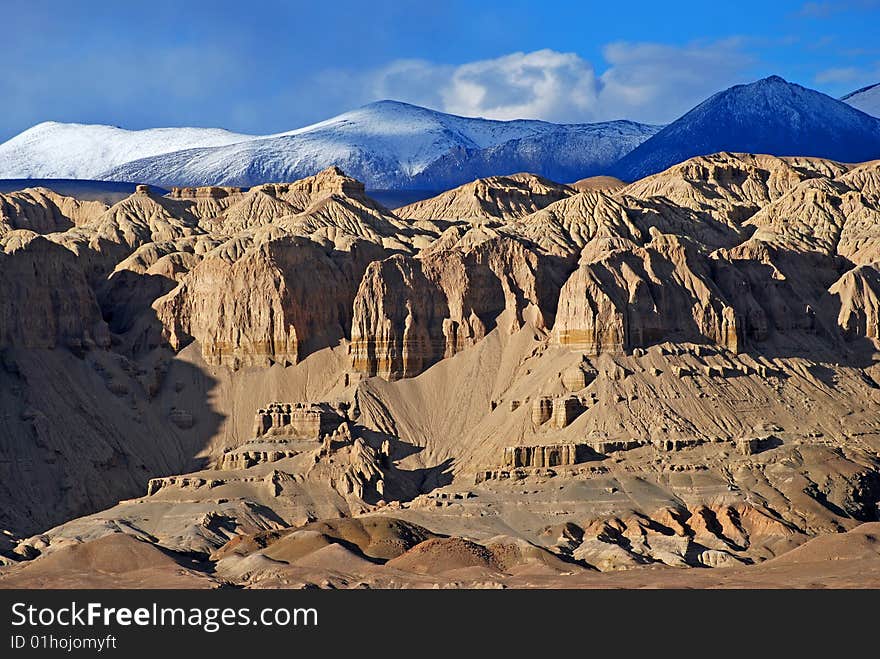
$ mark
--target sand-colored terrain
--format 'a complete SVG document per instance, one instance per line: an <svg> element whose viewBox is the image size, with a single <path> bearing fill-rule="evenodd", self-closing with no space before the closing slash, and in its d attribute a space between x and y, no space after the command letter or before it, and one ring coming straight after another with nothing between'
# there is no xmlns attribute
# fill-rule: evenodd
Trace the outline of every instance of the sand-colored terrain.
<svg viewBox="0 0 880 659"><path fill-rule="evenodd" d="M251 188L180 188L163 197L143 188L111 207L36 189L0 195L0 414L0 587L221 587L756 587L880 587L876 541L880 472L880 163L844 164L824 160L724 153L692 159L628 186L604 177L562 186L527 173L481 180L392 212L368 197L362 185L334 168L302 181Z"/></svg>

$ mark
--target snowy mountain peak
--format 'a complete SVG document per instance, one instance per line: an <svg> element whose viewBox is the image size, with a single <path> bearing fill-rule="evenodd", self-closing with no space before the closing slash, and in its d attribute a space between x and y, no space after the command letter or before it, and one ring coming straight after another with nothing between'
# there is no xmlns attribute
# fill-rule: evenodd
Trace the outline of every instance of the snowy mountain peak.
<svg viewBox="0 0 880 659"><path fill-rule="evenodd" d="M751 83L747 83L739 86L743 87L756 86L781 85L787 85L791 84L779 75L771 75Z"/></svg>
<svg viewBox="0 0 880 659"><path fill-rule="evenodd" d="M772 98L778 100L787 100L802 94L824 96L819 92L788 81L776 74L753 82L733 86L714 95L700 105L711 103L720 98L736 98L737 102L745 103L752 98Z"/></svg>
<svg viewBox="0 0 880 659"><path fill-rule="evenodd" d="M397 110L402 110L416 112L423 112L432 113L439 112L428 108L392 99L381 99L364 105L359 109L375 109L380 110L384 109Z"/></svg>
<svg viewBox="0 0 880 659"><path fill-rule="evenodd" d="M616 164L610 172L624 180L634 180L663 170L690 157L724 151L758 153L782 156L814 156L849 162L870 160L880 156L880 121L822 93L785 80L778 76L772 76L753 83L735 86L714 95L653 136Z"/></svg>

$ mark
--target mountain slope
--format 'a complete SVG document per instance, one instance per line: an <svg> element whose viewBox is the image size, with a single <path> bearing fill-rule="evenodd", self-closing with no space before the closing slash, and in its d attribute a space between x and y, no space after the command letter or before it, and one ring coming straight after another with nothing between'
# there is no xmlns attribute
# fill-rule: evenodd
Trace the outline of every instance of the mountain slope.
<svg viewBox="0 0 880 659"><path fill-rule="evenodd" d="M530 174L519 173L509 176L480 179L447 191L437 196L396 209L397 216L410 220L482 221L501 218L508 220L523 217L575 193L569 188Z"/></svg>
<svg viewBox="0 0 880 659"><path fill-rule="evenodd" d="M565 126L538 136L511 140L499 145L477 150L454 149L432 163L414 178L414 188L442 189L454 187L465 181L518 172L529 172L557 181L569 182L604 173L608 167L660 130L661 126L648 126L629 121L614 121L580 126L575 130Z"/></svg>
<svg viewBox="0 0 880 659"><path fill-rule="evenodd" d="M218 184L247 186L264 182L294 180L335 165L373 189L437 189L458 185L481 175L514 173L523 170L552 173L571 172L569 179L605 168L658 130L654 127L628 122L612 122L605 124L557 125L534 120L500 121L459 117L393 101L380 101L321 123L275 137L213 148L193 149L135 161L106 171L100 177L111 180L136 180L158 185L193 185Z"/></svg>
<svg viewBox="0 0 880 659"><path fill-rule="evenodd" d="M29 129L0 145L0 179L43 178L76 179L97 179L102 171L135 159L148 157L188 148L219 146L256 138L215 128L162 128L133 131L111 126L44 122Z"/></svg>
<svg viewBox="0 0 880 659"><path fill-rule="evenodd" d="M849 162L867 161L880 157L880 120L821 93L787 82L776 75L747 85L739 85L714 95L659 132L620 160L610 171L616 176L631 181L656 173L691 157L725 151L759 153L781 156L814 156Z"/></svg>
<svg viewBox="0 0 880 659"><path fill-rule="evenodd" d="M857 90L840 98L841 101L866 113L875 117L880 117L880 82Z"/></svg>
<svg viewBox="0 0 880 659"><path fill-rule="evenodd" d="M275 135L251 136L210 129L158 129L147 131L126 131L113 127L70 124L40 124L0 146L0 178L79 178L143 182L155 185L250 185L299 179L336 165L374 189L437 188L453 187L481 176L504 174L525 170L570 181L602 170L660 129L656 127L624 121L593 124L561 125L532 120L500 121L460 117L394 101L380 101L310 126Z"/></svg>

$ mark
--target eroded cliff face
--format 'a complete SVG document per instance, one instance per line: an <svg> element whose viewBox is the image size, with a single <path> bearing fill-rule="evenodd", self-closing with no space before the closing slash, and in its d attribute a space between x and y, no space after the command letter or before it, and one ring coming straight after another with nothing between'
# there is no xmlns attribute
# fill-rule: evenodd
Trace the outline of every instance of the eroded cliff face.
<svg viewBox="0 0 880 659"><path fill-rule="evenodd" d="M101 315L95 296L74 255L67 250L39 236L33 236L26 243L8 247L7 251L0 252L0 290L4 291L0 299L0 347L45 348L66 347L77 351L90 347L108 348L110 344L110 333Z"/></svg>
<svg viewBox="0 0 880 659"><path fill-rule="evenodd" d="M368 268L354 301L354 318L350 351L353 368L368 375L379 375L387 379L413 377L438 360L451 356L482 339L487 331L487 326L501 310L501 287L488 269L461 254L453 253L446 258L425 260L398 256L373 264Z"/></svg>
<svg viewBox="0 0 880 659"><path fill-rule="evenodd" d="M829 289L829 293L839 307L837 321L845 336L851 340L861 338L880 339L880 271L877 267L860 266L848 272Z"/></svg>
<svg viewBox="0 0 880 659"><path fill-rule="evenodd" d="M554 319L560 282L570 267L567 261L525 245L508 232L483 226L474 228L456 227L448 229L435 243L416 257L397 256L369 266L354 302L354 316L350 349L353 368L357 371L390 379L413 377L433 364L479 342L501 322L500 330L510 335L528 323L538 331L548 331Z"/></svg>
<svg viewBox="0 0 880 659"><path fill-rule="evenodd" d="M616 191L577 191L527 174L481 180L392 213L367 197L361 184L333 168L297 183L263 185L248 191L214 188L176 190L168 200L142 191L82 225L50 237L77 253L97 291L104 315L117 329L137 326L136 317L154 313L164 339L175 350L196 339L208 363L236 367L294 362L313 349L348 340L353 371L392 379L410 377L476 343L497 326L510 333L529 323L538 331L552 333L558 344L590 353L628 350L670 340L704 341L736 352L794 331L827 335L838 322L823 300L851 266L875 261L878 193L876 165L849 167L821 160L720 154L694 159ZM300 283L306 273L319 273L322 283L315 291ZM10 233L7 245L28 239L19 232ZM106 284L100 278L116 262Z"/></svg>
<svg viewBox="0 0 880 659"><path fill-rule="evenodd" d="M303 237L289 236L267 241L253 247L233 262L214 256L205 257L169 295L160 299L155 306L157 316L164 328L164 335L173 349L178 350L195 338L205 359L209 364L238 368L242 366L266 366L273 363L294 364L311 350L334 345L350 333L352 304L356 288L368 264L383 253L380 247L363 241L355 242L347 252L336 252Z"/></svg>
<svg viewBox="0 0 880 659"><path fill-rule="evenodd" d="M697 246L680 237L661 233L652 227L650 241L643 246L608 243L599 239L585 247L579 268L562 288L554 335L559 344L595 355L605 352L621 352L666 341L710 342L733 352L739 352L741 339L735 311L713 280L709 261Z"/></svg>

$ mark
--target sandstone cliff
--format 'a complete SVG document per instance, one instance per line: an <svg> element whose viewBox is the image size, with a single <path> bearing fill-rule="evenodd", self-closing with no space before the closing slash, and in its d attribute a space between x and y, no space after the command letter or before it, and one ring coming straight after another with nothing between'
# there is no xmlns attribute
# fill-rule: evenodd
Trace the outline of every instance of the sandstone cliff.
<svg viewBox="0 0 880 659"><path fill-rule="evenodd" d="M0 347L45 348L68 347L77 351L97 346L107 348L110 343L110 336L94 295L74 255L63 248L41 237L35 237L22 246L0 254L0 290L4 291L0 299Z"/></svg>
<svg viewBox="0 0 880 659"><path fill-rule="evenodd" d="M741 338L735 311L712 280L709 264L696 246L677 236L662 234L652 227L650 240L643 248L632 244L623 248L613 242L609 249L600 238L585 248L579 268L562 288L554 334L558 343L596 355L605 352L619 352L668 340L696 342L708 341L735 352L739 351Z"/></svg>
<svg viewBox="0 0 880 659"><path fill-rule="evenodd" d="M837 299L839 306L837 321L847 338L872 338L880 344L880 271L877 267L861 266L848 272L829 289L830 294Z"/></svg>
<svg viewBox="0 0 880 659"><path fill-rule="evenodd" d="M173 292L157 301L155 309L169 343L176 351L193 339L198 340L207 363L233 367L295 363L309 350L334 344L350 332L352 302L357 285L367 265L381 254L381 248L362 241L355 243L348 252L335 252L305 238L290 236L256 245L234 262L210 256L201 260Z"/></svg>
<svg viewBox="0 0 880 659"><path fill-rule="evenodd" d="M523 244L510 234L486 227L468 229L453 226L417 258L398 256L369 265L355 299L351 343L352 366L355 370L392 379L414 376L438 360L449 357L478 342L499 323L499 316L504 313L502 332L512 333L527 323L539 330L549 329L555 315L559 284L566 271L565 264Z"/></svg>
<svg viewBox="0 0 880 659"><path fill-rule="evenodd" d="M717 566L763 561L809 539L874 519L880 494L878 210L880 206L879 164L848 165L813 159L719 154L696 158L623 188L608 180L565 186L527 175L484 179L393 213L369 198L362 185L334 168L300 181L242 189L178 189L166 198L144 188L108 209L34 190L3 196L0 266L4 294L0 308L0 467L1 551L17 545L12 561L123 531L170 551L218 553L216 573L241 586L291 578L292 567L219 551L227 543L292 539L266 554L336 565L344 546L320 537L337 518L391 513L446 535L481 539L430 544L400 563L429 572L431 557L458 556L452 564L507 577L519 569L614 569L646 564ZM266 409L333 410L335 430L308 437L254 436L253 414ZM131 496L108 511L44 530L69 518L103 508Z"/></svg>

